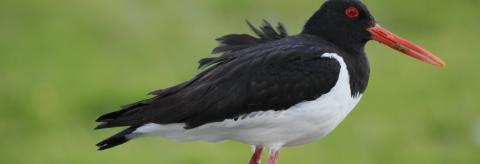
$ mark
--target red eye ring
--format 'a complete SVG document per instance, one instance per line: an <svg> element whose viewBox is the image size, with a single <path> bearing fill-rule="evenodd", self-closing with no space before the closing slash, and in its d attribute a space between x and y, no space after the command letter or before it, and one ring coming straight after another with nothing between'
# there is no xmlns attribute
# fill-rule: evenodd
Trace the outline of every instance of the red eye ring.
<svg viewBox="0 0 480 164"><path fill-rule="evenodd" d="M345 11L345 15L352 19L353 19L357 18L360 14L358 9L357 8L352 6L352 7L347 8Z"/></svg>

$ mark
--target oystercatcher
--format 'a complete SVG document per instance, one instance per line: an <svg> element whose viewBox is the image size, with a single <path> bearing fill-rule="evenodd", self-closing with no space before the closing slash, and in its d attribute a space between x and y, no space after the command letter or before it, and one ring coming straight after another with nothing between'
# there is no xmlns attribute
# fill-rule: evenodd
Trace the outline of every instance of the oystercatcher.
<svg viewBox="0 0 480 164"><path fill-rule="evenodd" d="M301 34L289 36L281 22L275 30L267 21L259 30L247 22L258 37L245 34L227 35L217 39L221 44L213 50L213 54L223 54L218 57L199 60L201 72L191 80L172 87L152 92L152 98L134 103L123 107L118 111L106 114L96 120L101 123L96 129L119 127L128 128L97 144L99 150L108 149L139 137L156 135L179 141L205 140L211 142L226 140L233 140L255 146L255 151L250 161L251 164L259 164L263 148L271 149L267 164L277 164L281 147L287 147L306 144L321 138L328 134L344 119L360 100L367 86L370 70L364 47L369 40L375 40L403 53L428 63L441 67L445 66L443 61L426 50L397 36L378 25L365 5L357 0L328 0L321 7L307 22Z"/></svg>

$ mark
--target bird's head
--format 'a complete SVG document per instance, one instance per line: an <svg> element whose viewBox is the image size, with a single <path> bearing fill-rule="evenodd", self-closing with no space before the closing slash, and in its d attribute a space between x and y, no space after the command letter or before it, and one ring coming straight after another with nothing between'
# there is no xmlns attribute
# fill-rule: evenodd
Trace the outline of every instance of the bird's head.
<svg viewBox="0 0 480 164"><path fill-rule="evenodd" d="M427 63L442 67L446 65L442 60L426 50L392 33L378 25L368 9L360 0L327 0L321 7L307 22L302 33L316 35L320 36L328 40L347 51L362 50L367 42L371 40L375 40L403 53Z"/></svg>

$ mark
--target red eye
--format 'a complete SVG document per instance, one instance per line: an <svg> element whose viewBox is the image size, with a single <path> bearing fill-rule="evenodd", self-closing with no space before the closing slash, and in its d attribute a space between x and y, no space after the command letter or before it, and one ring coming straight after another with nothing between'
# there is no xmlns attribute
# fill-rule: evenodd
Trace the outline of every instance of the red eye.
<svg viewBox="0 0 480 164"><path fill-rule="evenodd" d="M345 10L345 15L352 19L353 19L357 18L360 14L357 8L355 7L350 7Z"/></svg>

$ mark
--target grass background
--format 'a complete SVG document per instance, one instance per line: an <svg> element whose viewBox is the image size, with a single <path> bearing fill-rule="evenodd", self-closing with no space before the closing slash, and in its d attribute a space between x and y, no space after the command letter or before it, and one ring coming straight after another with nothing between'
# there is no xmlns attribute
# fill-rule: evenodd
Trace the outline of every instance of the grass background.
<svg viewBox="0 0 480 164"><path fill-rule="evenodd" d="M209 144L204 142L178 143L160 138L148 138L132 142L110 151L96 152L94 144L117 130L93 131L94 119L101 114L115 109L119 106L147 97L144 93L185 81L196 74L196 61L203 57L208 57L211 50L216 44L214 38L230 33L251 33L243 20L248 19L258 24L264 18L274 22L283 21L292 35L298 33L306 19L321 5L322 0L157 0L43 0L1 0L0 8L0 163L45 164L126 163L161 164L184 163L207 164L246 163L251 154L249 146L231 142ZM480 86L480 46L477 42L480 38L480 0L443 0L431 1L405 0L399 1L365 0L380 24L398 34L412 40L440 56L450 65L445 69L438 69L411 59L377 43L369 43L367 47L372 67L371 83L361 103L333 133L322 140L308 145L282 150L281 163L395 164L454 163L476 164L480 162Z"/></svg>

